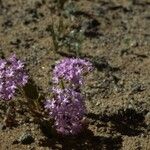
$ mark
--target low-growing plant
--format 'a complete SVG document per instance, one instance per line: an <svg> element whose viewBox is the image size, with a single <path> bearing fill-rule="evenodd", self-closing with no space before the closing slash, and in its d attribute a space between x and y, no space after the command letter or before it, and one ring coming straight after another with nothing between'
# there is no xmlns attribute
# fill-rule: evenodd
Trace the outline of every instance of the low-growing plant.
<svg viewBox="0 0 150 150"><path fill-rule="evenodd" d="M71 59L67 58L58 62L55 67L53 73L53 83L54 85L52 91L53 95L51 100L46 101L45 106L45 107L49 112L50 118L51 116L54 120L54 127L56 128L57 132L62 134L64 135L68 135L72 134L72 135L80 133L82 131L84 124L84 120L86 112L85 99L84 95L82 93L82 86L84 82L83 77L83 75L87 73L91 70L92 70L92 64L89 62L78 58L76 59Z"/></svg>
<svg viewBox="0 0 150 150"><path fill-rule="evenodd" d="M58 133L65 135L73 135L77 134L81 132L84 126L84 121L86 114L85 97L82 92L82 87L84 83L84 76L93 69L92 64L88 61L82 59L76 58L77 59L71 58L65 58L65 59L58 61L53 71L53 76L52 80L53 84L52 91L51 100L45 101L43 105L48 112L50 117L49 125L53 123L53 128L55 128ZM15 117L16 111L14 98L17 93L21 94L25 97L26 101L20 101L20 105L25 106L29 112L36 119L34 120L39 120L37 123L45 125L44 121L46 117L46 113L42 112L40 104L38 100L41 98L39 93L35 93L31 87L29 94L27 89L30 88L30 83L31 81L24 67L24 63L21 60L17 59L15 55L14 55L7 59L0 59L0 99L5 101L5 102L10 104L7 110L5 120L4 118L5 125L10 127L15 124ZM37 94L35 95L29 95L31 94Z"/></svg>
<svg viewBox="0 0 150 150"><path fill-rule="evenodd" d="M36 98L32 99L27 92L30 90L30 93L35 94L32 90L34 90L33 88L29 89L28 88L30 84L28 83L32 81L30 80L26 70L25 71L25 66L24 62L18 59L17 59L16 55L12 55L10 58L6 59L0 59L0 100L6 101L5 102L9 105L8 106L4 120L5 125L10 127L16 124L15 116L16 111L15 100L15 96L21 96L25 98L25 101L22 101L18 100L17 103L18 104L21 106L25 106L29 111L33 117L42 117L42 114L39 109L40 109L38 101L41 97L39 93L37 94Z"/></svg>
<svg viewBox="0 0 150 150"><path fill-rule="evenodd" d="M3 101L8 101L9 105L7 113L5 120L6 125L8 125L8 126L12 123L13 123L14 118L15 114L14 107L14 103L12 101L15 95L17 90L23 87L28 81L28 76L24 68L24 64L21 60L17 59L15 55L12 55L10 58L6 59L0 59L0 99L5 100Z"/></svg>
<svg viewBox="0 0 150 150"><path fill-rule="evenodd" d="M56 5L59 16L58 16L58 21L56 21L57 19L55 19L53 18L53 14L52 12L51 19L51 25L48 26L47 30L50 31L52 38L53 43L55 52L57 52L58 53L61 47L61 52L63 48L68 50L69 53L72 53L78 57L80 56L81 52L81 46L84 38L82 30L73 29L71 26L72 26L74 21L73 17L74 18L72 14L75 10L74 7L75 9L74 3L71 1L66 0L62 1L61 0L57 0L56 3ZM72 10L68 10L68 9L71 5ZM70 20L69 21L69 22L66 21ZM68 19L65 18L67 17Z"/></svg>

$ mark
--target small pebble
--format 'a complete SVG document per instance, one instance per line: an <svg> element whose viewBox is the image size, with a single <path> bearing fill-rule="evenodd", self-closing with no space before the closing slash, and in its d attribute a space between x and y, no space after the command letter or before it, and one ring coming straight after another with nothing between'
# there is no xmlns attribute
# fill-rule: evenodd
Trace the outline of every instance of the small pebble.
<svg viewBox="0 0 150 150"><path fill-rule="evenodd" d="M32 133L26 132L24 133L20 136L18 141L23 144L30 144L34 142L34 139L32 135L30 134Z"/></svg>

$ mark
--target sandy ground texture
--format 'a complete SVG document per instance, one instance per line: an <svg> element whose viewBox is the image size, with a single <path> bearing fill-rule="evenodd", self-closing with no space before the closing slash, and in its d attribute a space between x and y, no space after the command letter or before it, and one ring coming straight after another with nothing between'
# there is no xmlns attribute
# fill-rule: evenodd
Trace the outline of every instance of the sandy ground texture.
<svg viewBox="0 0 150 150"><path fill-rule="evenodd" d="M87 58L93 62L95 69L90 75L87 80L88 81L84 89L87 98L86 103L88 111L87 117L89 124L88 129L78 136L74 137L63 137L47 136L47 131L34 122L27 109L20 106L21 110L17 112L17 126L10 129L3 126L2 119L0 119L0 150L47 150L51 149L78 150L150 150L150 0L79 0L75 2L76 8L73 14L72 14L76 22L72 22L72 28L84 29L84 39L82 48L82 52ZM51 17L51 11L54 5L52 0L0 0L0 57L6 57L13 53L26 62L27 68L34 82L39 88L48 97L51 84L51 72L56 60L60 59L64 56L53 51L52 37L48 29L52 22ZM0 116L4 116L5 109L7 108L7 104L1 100L0 105ZM53 14L56 19L60 16L54 10ZM18 97L17 100L22 98Z"/></svg>

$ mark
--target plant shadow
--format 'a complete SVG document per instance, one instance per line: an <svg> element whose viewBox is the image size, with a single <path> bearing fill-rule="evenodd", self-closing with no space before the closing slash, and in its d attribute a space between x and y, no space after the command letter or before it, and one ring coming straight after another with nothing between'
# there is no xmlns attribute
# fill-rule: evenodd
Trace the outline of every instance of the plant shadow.
<svg viewBox="0 0 150 150"><path fill-rule="evenodd" d="M77 136L68 136L66 137L60 136L44 139L45 140L41 141L40 146L47 147L51 148L52 149L71 150L119 150L121 148L122 144L122 140L120 136L116 137L112 137L94 136L91 130L85 130L84 132Z"/></svg>
<svg viewBox="0 0 150 150"><path fill-rule="evenodd" d="M113 114L110 116L98 114L99 115L95 114L92 113L88 114L88 117L94 120L98 120L106 124L110 121L113 126L112 129L122 134L123 135L132 136L136 136L141 134L142 132L143 134L143 130L147 128L147 127L144 121L146 112L140 113L142 112L137 112L137 111L131 108L129 110L129 108L125 110L121 109L115 114Z"/></svg>
<svg viewBox="0 0 150 150"><path fill-rule="evenodd" d="M39 88L35 83L34 80L30 79L29 80L29 81L24 88L24 91L27 98L32 99L34 100L38 98L39 94L38 92Z"/></svg>

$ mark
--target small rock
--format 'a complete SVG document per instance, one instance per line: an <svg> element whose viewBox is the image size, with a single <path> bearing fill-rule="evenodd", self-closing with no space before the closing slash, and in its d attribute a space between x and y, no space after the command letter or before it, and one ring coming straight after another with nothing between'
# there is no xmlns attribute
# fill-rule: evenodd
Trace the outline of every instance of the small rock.
<svg viewBox="0 0 150 150"><path fill-rule="evenodd" d="M59 144L54 145L59 149L62 149L62 145L58 143Z"/></svg>
<svg viewBox="0 0 150 150"><path fill-rule="evenodd" d="M18 141L23 144L30 144L34 142L34 139L32 135L30 134L32 133L26 132L24 133L20 136Z"/></svg>
<svg viewBox="0 0 150 150"><path fill-rule="evenodd" d="M138 46L138 42L136 40L132 40L134 41L131 41L130 45L131 47L135 47Z"/></svg>
<svg viewBox="0 0 150 150"><path fill-rule="evenodd" d="M139 83L136 83L132 85L132 93L136 93L144 91L145 89L144 85L143 85Z"/></svg>
<svg viewBox="0 0 150 150"><path fill-rule="evenodd" d="M150 128L150 112L148 112L145 117L145 122Z"/></svg>

